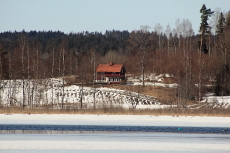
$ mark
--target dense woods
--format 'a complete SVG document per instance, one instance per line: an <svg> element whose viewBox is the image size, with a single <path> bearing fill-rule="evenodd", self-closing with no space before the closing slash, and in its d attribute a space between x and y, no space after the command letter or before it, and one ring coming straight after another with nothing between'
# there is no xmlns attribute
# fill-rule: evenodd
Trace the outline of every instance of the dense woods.
<svg viewBox="0 0 230 153"><path fill-rule="evenodd" d="M117 64L124 64L126 70L131 76L136 77L142 76L139 79L148 81L145 76L152 73L159 74L163 74L167 73L173 76L178 84L176 96L186 99L193 99L201 100L202 95L208 91L215 92L216 95L230 95L230 26L230 12L227 13L213 12L204 5L201 10L201 24L199 33L195 36L192 28L192 24L188 19L176 20L174 29L169 25L164 29L161 24L157 24L153 27L145 26L141 26L139 30L130 31L124 31L114 30L103 33L99 32L90 32L86 31L66 34L60 31L32 31L28 32L22 31L6 32L0 33L0 50L1 54L0 63L1 80L11 79L40 79L77 75L86 79L88 83L92 83L95 66L100 63L108 63L112 61ZM213 13L219 17L216 23L216 27L209 26L208 20ZM145 85L143 80L143 87Z"/></svg>

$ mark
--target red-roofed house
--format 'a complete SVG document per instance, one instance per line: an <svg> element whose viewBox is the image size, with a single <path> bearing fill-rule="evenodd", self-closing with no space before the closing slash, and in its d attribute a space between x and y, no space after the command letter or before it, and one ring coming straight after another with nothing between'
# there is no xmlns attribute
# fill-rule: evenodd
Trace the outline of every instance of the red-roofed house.
<svg viewBox="0 0 230 153"><path fill-rule="evenodd" d="M99 64L96 70L96 82L99 83L105 83L114 84L118 84L125 80L125 69L123 65L113 64L113 62L108 63L110 64Z"/></svg>

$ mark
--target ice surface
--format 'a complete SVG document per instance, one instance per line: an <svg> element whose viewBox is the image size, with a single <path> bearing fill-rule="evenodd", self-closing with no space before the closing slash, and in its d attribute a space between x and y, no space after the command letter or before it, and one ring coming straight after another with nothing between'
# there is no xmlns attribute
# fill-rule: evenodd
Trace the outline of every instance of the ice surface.
<svg viewBox="0 0 230 153"><path fill-rule="evenodd" d="M156 152L185 153L189 152L192 153L199 152L206 153L219 152L226 153L230 152L230 134L195 134L173 133L155 133L123 132L82 132L66 134L58 134L56 133L52 134L48 132L45 134L0 134L0 153L41 153L45 152L52 153L72 153L76 152L87 153L131 153L145 153ZM10 115L0 114L0 124L45 124L68 125L123 125L162 126L173 126L218 127L230 127L230 117L190 117L152 116L142 115L144 116L134 115L84 115L56 114L49 115L43 114L36 115L14 114Z"/></svg>
<svg viewBox="0 0 230 153"><path fill-rule="evenodd" d="M0 135L0 152L6 152L8 153L16 151L17 152L57 152L89 152L91 151L96 152L107 151L120 153L121 152L133 151L136 152L184 152L222 152L226 153L230 151L230 135L210 134L189 134L157 133L85 133L79 134L4 134Z"/></svg>
<svg viewBox="0 0 230 153"><path fill-rule="evenodd" d="M10 115L0 114L0 124L44 124L51 125L49 124L58 125L109 125L140 126L178 126L201 127L230 127L230 117L209 117L189 116L185 117L185 116L174 117L170 116L160 116L138 115L87 115L75 114L77 115L71 114L49 114L51 115L43 114L33 114L29 115L23 114L14 114Z"/></svg>

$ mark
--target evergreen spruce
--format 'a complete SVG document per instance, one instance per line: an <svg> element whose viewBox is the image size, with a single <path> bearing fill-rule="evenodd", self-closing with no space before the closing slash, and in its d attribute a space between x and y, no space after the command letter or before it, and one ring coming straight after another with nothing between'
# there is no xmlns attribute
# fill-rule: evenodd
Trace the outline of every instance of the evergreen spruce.
<svg viewBox="0 0 230 153"><path fill-rule="evenodd" d="M217 36L223 34L224 29L226 25L225 19L223 14L221 11L219 18L218 23L216 27L216 32Z"/></svg>

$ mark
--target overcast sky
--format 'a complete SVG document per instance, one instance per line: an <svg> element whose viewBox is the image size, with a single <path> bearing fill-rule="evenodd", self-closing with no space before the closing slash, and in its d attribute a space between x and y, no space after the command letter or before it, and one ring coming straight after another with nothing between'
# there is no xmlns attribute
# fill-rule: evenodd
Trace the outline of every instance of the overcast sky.
<svg viewBox="0 0 230 153"><path fill-rule="evenodd" d="M189 19L192 23L194 32L197 33L200 25L200 15L199 11L203 4L206 4L206 7L214 10L220 7L222 11L226 11L230 10L230 0L0 0L0 32L9 31L23 31L21 30L29 31L33 30L40 31L46 31L50 30L55 31L59 30L66 33L87 31L92 32L96 31L104 33L107 30L128 30L129 32L140 29L140 26L147 25L153 28L158 22L166 29L167 24L170 24L171 28L174 28L176 19Z"/></svg>

